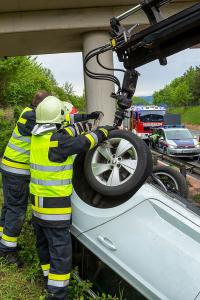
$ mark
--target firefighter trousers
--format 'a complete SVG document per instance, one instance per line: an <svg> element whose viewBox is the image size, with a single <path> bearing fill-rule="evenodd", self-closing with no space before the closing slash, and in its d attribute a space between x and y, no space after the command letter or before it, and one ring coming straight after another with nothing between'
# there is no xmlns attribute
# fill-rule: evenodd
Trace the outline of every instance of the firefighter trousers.
<svg viewBox="0 0 200 300"><path fill-rule="evenodd" d="M39 257L44 276L47 278L48 275L47 288L48 295L46 300L68 300L68 292L67 288L69 281L72 263L72 254L71 237L69 227L59 228L45 227L40 224L34 219L33 224L35 230L36 236L36 243Z"/></svg>
<svg viewBox="0 0 200 300"><path fill-rule="evenodd" d="M2 209L0 221L0 226L2 230L2 234L0 242L0 251L7 252L11 252L16 250L17 244L17 239L20 234L25 217L26 213L29 195L29 188L30 176L18 176L14 174L6 173L2 173L3 193L4 199L4 203Z"/></svg>

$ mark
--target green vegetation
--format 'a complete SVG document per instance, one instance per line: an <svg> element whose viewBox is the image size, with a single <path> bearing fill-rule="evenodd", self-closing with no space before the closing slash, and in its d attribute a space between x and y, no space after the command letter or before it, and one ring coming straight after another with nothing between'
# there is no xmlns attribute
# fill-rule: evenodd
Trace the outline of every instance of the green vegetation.
<svg viewBox="0 0 200 300"><path fill-rule="evenodd" d="M184 107L170 108L169 111L171 113L179 114L181 115L181 119L182 123L187 124L191 124L200 125L200 106L194 106L192 107Z"/></svg>
<svg viewBox="0 0 200 300"><path fill-rule="evenodd" d="M153 94L153 103L157 105L162 104L167 104L170 113L174 113L181 114L181 118L183 123L190 124L200 125L200 92L200 67L190 67L182 76L175 79L169 84L162 89L158 91Z"/></svg>
<svg viewBox="0 0 200 300"><path fill-rule="evenodd" d="M85 95L79 96L75 95L74 89L72 83L66 82L63 87L59 86L50 70L43 67L37 62L36 58L26 57L11 57L9 58L0 60L0 122L1 126L0 137L1 142L0 147L0 156L2 156L15 124L21 112L26 105L30 104L34 94L39 90L46 90L54 95L58 96L61 100L70 102L82 112L85 112Z"/></svg>
<svg viewBox="0 0 200 300"><path fill-rule="evenodd" d="M85 100L84 95L80 97L75 95L74 90L72 84L67 82L63 87L59 86L50 70L43 67L37 62L36 58L29 57L25 56L26 57L12 57L5 59L0 59L0 107L16 106L25 106L29 104L34 94L39 90L46 90L51 93L58 96L62 100L69 101L82 111L85 110Z"/></svg>
<svg viewBox="0 0 200 300"><path fill-rule="evenodd" d="M198 205L200 202L200 194L196 194L193 198L193 199Z"/></svg>
<svg viewBox="0 0 200 300"><path fill-rule="evenodd" d="M0 138L1 141L0 146L0 156L2 157L5 148L12 133L14 127L15 121L12 115L8 116L7 117L6 113L3 115L0 114L0 125L1 123Z"/></svg>
<svg viewBox="0 0 200 300"><path fill-rule="evenodd" d="M143 98L135 96L134 95L132 99L133 101L132 100L133 105L138 105L136 104L140 105L138 104L145 105L149 105L148 101L147 101Z"/></svg>
<svg viewBox="0 0 200 300"><path fill-rule="evenodd" d="M0 290L0 299L9 300L13 300L17 299L24 300L34 300L39 299L41 300L45 298L41 296L43 292L42 287L41 283L34 280L29 280L27 276L29 272L29 267L25 267L21 269L17 269L14 265L10 266L6 264L6 263L2 258L0 261L0 283L1 281Z"/></svg>
<svg viewBox="0 0 200 300"><path fill-rule="evenodd" d="M188 106L199 105L200 103L200 67L190 67L182 76L175 79L169 84L167 85L162 89L158 91L153 94L154 104L158 105L161 104L166 104L169 106L173 107L184 106Z"/></svg>

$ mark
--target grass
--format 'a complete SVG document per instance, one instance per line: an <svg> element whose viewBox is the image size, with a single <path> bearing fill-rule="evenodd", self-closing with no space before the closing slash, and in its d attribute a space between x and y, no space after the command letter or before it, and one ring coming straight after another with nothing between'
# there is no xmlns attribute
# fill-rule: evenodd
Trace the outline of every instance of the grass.
<svg viewBox="0 0 200 300"><path fill-rule="evenodd" d="M14 116L13 109L12 107L8 107L3 109L1 107L0 110L0 116L1 116L9 120L13 119Z"/></svg>
<svg viewBox="0 0 200 300"><path fill-rule="evenodd" d="M42 282L38 280L30 280L29 275L30 267L26 266L21 269L17 269L15 265L7 265L5 261L2 258L0 261L0 299L3 300L32 300L41 299L39 300L45 299L45 296L42 287Z"/></svg>
<svg viewBox="0 0 200 300"><path fill-rule="evenodd" d="M31 213L31 209L29 207L25 224L24 224L19 240L19 245L20 249L19 253L24 262L24 266L20 269L13 265L8 265L4 259L0 258L0 300L45 300L45 292L43 286L43 278L38 259L36 251L35 242L35 238L34 234L33 229L30 223ZM82 282L78 283L74 277L73 278L73 273L78 271L76 268L72 273L69 289L70 300L92 300L93 298L88 295L87 290L92 287L92 283L86 280ZM109 295L103 294L98 297L98 300L120 300L117 298ZM2 186L1 175L0 178L0 208L3 201ZM122 300L122 297L119 298Z"/></svg>
<svg viewBox="0 0 200 300"><path fill-rule="evenodd" d="M196 125L200 125L200 106L196 106L192 107L179 107L171 109L169 109L170 114L171 113L174 113L181 114L181 119L183 124L184 123Z"/></svg>
<svg viewBox="0 0 200 300"><path fill-rule="evenodd" d="M194 194L193 200L199 204L200 202L200 194L196 194L195 196Z"/></svg>

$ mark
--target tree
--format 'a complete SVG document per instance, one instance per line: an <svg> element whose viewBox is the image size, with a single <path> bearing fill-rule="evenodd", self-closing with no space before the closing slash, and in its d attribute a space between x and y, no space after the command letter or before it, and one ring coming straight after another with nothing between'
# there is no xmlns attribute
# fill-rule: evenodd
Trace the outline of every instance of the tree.
<svg viewBox="0 0 200 300"><path fill-rule="evenodd" d="M193 104L195 104L199 105L200 103L200 67L196 67L196 69L194 73L193 79L190 83L190 89L193 96Z"/></svg>
<svg viewBox="0 0 200 300"><path fill-rule="evenodd" d="M85 111L85 96L76 96L74 90L73 84L68 82L65 83L64 87L60 87L57 83L50 69L45 68L37 62L37 58L27 57L14 57L0 60L0 107L23 105L24 106L29 104L35 93L39 90L45 90L52 94L56 96L60 99L64 101L69 101L81 111Z"/></svg>
<svg viewBox="0 0 200 300"><path fill-rule="evenodd" d="M70 95L74 95L75 94L73 84L69 82L65 82L64 87L64 91L65 89L66 94Z"/></svg>
<svg viewBox="0 0 200 300"><path fill-rule="evenodd" d="M192 94L190 91L189 87L186 81L182 81L176 88L173 95L174 99L173 104L174 102L174 106L189 106L187 105L191 104Z"/></svg>
<svg viewBox="0 0 200 300"><path fill-rule="evenodd" d="M51 93L53 91L57 84L50 70L46 69L39 65L35 58L27 57L17 57L13 58L10 58L0 61L0 77L3 82L1 93L0 104L1 106L14 105L27 105L31 100L36 91L41 90L46 90Z"/></svg>
<svg viewBox="0 0 200 300"><path fill-rule="evenodd" d="M181 106L196 105L200 103L200 67L195 67L197 68L190 67L182 76L175 79L169 84L164 87L164 88L160 90L155 92L153 95L153 99L154 104L166 104L170 106Z"/></svg>
<svg viewBox="0 0 200 300"><path fill-rule="evenodd" d="M85 112L86 110L86 101L84 93L82 96L74 95L71 94L70 96L68 93L66 101L68 101L72 103L79 111L80 112Z"/></svg>
<svg viewBox="0 0 200 300"><path fill-rule="evenodd" d="M0 60L0 105L2 106L6 106L7 104L6 98L5 95L6 94L5 90L6 90L8 85L16 75L18 69L22 63L24 59L23 57L19 57L13 58L12 57L7 59L4 58Z"/></svg>
<svg viewBox="0 0 200 300"><path fill-rule="evenodd" d="M168 106L171 102L171 91L172 93L170 86L168 85L166 86L165 87L165 88L160 90L156 92L154 92L153 97L153 103L157 105L167 104Z"/></svg>
<svg viewBox="0 0 200 300"><path fill-rule="evenodd" d="M144 105L149 105L149 103L143 98L135 96L133 96L132 101L133 105L141 104Z"/></svg>

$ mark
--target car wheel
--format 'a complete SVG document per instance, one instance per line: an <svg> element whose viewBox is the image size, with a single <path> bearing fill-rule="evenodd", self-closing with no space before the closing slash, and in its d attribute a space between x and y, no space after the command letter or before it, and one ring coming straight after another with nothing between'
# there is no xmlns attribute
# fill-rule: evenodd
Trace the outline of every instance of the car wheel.
<svg viewBox="0 0 200 300"><path fill-rule="evenodd" d="M95 191L102 195L109 196L118 196L130 193L133 195L142 185L152 171L152 159L150 151L145 143L134 134L128 131L118 130L114 130L110 132L109 138L106 142L99 145L85 155L84 170L85 176L88 182Z"/></svg>
<svg viewBox="0 0 200 300"><path fill-rule="evenodd" d="M147 146L150 147L150 140L148 139L146 139L144 140Z"/></svg>
<svg viewBox="0 0 200 300"><path fill-rule="evenodd" d="M153 168L153 170L152 175L154 183L158 184L161 188L162 187L165 191L177 194L185 198L187 197L188 193L188 189L186 180L184 176L179 172L167 166L157 166Z"/></svg>

